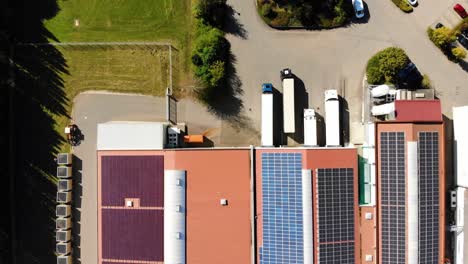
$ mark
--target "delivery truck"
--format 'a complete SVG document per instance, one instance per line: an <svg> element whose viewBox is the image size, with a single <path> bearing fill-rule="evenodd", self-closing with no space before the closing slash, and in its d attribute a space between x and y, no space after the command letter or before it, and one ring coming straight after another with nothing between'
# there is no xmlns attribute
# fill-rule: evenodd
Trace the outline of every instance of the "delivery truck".
<svg viewBox="0 0 468 264"><path fill-rule="evenodd" d="M262 103L261 124L261 142L262 146L273 146L273 91L272 84L268 83L264 83L262 86L262 100L261 105Z"/></svg>
<svg viewBox="0 0 468 264"><path fill-rule="evenodd" d="M313 109L304 109L304 146L316 146L317 144L317 123L316 119L315 110Z"/></svg>
<svg viewBox="0 0 468 264"><path fill-rule="evenodd" d="M281 71L281 75L283 88L283 133L295 133L295 94L294 79L292 73L290 69L285 69Z"/></svg>
<svg viewBox="0 0 468 264"><path fill-rule="evenodd" d="M325 90L325 112L326 134L326 146L340 146L340 133L341 135L340 126L340 119L339 100L337 90Z"/></svg>

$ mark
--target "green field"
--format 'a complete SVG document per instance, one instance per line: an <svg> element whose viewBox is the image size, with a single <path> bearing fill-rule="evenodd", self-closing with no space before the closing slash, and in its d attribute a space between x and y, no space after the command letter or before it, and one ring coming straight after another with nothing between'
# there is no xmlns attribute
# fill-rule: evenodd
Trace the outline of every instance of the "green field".
<svg viewBox="0 0 468 264"><path fill-rule="evenodd" d="M118 41L177 41L177 45L184 45L190 32L190 0L72 0L58 0L61 10L57 16L45 23L46 27L62 42ZM79 20L79 26L75 26L74 20Z"/></svg>

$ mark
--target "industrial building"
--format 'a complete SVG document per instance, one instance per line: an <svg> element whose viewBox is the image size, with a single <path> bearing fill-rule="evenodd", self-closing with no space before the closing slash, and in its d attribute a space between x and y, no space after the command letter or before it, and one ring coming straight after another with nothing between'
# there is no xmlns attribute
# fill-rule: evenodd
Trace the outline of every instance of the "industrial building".
<svg viewBox="0 0 468 264"><path fill-rule="evenodd" d="M420 103L399 107L400 111L394 122L382 122L376 124L377 204L378 219L377 226L378 263L386 264L411 263L443 263L445 255L445 158L444 127L440 111L434 114L434 109L429 109L434 102L427 101L425 106Z"/></svg>
<svg viewBox="0 0 468 264"><path fill-rule="evenodd" d="M256 215L257 237L257 263L263 264L278 263L360 263L360 247L357 176L357 149L350 148L257 148L255 153L256 165Z"/></svg>

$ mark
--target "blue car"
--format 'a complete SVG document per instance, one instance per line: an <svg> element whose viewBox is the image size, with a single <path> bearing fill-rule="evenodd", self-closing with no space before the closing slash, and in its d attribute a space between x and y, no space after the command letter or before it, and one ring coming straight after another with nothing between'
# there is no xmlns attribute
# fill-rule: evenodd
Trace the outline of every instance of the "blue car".
<svg viewBox="0 0 468 264"><path fill-rule="evenodd" d="M273 87L271 83L263 83L262 86L262 92L265 93L272 93L273 91Z"/></svg>

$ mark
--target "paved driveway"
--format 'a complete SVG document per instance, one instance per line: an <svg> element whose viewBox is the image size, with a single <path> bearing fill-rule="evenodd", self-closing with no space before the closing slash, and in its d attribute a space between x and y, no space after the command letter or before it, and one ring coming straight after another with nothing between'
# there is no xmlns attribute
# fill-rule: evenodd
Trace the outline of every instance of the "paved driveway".
<svg viewBox="0 0 468 264"><path fill-rule="evenodd" d="M242 84L244 109L253 120L256 127L259 131L261 113L260 94L261 82L271 82L281 92L279 72L283 67L289 67L303 82L308 95L307 101L309 106L317 109L323 116L323 90L328 89L338 89L349 104L351 129L351 142L360 144L361 98L361 85L367 60L378 50L391 46L398 46L404 49L422 72L428 74L436 88L442 101L444 114L451 117L451 106L468 104L468 74L460 66L449 61L426 37L426 28L445 12L452 3L443 1L431 0L422 1L413 14L405 14L398 10L390 0L366 0L370 13L368 23L356 24L334 30L312 31L299 30L283 31L274 30L265 25L256 13L255 0L227 0L236 12L233 17L246 33L245 39L236 33L228 35L236 61L237 73Z"/></svg>

